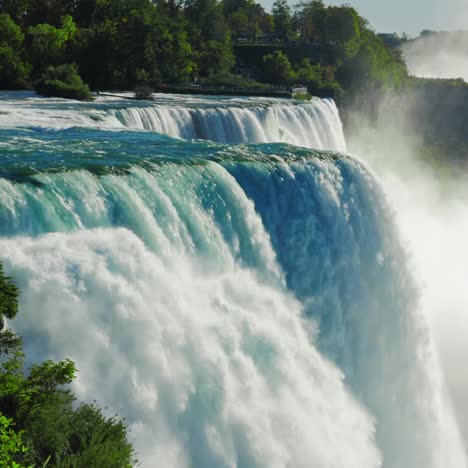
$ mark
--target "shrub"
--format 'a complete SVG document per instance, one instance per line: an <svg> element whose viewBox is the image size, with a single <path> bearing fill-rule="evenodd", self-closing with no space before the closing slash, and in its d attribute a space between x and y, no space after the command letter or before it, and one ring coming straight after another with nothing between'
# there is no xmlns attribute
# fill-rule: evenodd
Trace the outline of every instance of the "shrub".
<svg viewBox="0 0 468 468"><path fill-rule="evenodd" d="M291 64L287 56L280 51L275 51L272 53L268 54L263 57L263 73L265 81L274 84L286 84L290 82L293 76Z"/></svg>
<svg viewBox="0 0 468 468"><path fill-rule="evenodd" d="M142 100L148 100L152 99L152 94L154 93L154 89L150 86L146 84L140 84L135 87L135 99Z"/></svg>
<svg viewBox="0 0 468 468"><path fill-rule="evenodd" d="M48 97L57 97L87 101L93 100L88 85L83 82L78 72L76 64L64 64L57 66L49 66L35 86L36 92Z"/></svg>
<svg viewBox="0 0 468 468"><path fill-rule="evenodd" d="M264 84L260 83L256 80L224 71L219 71L221 72L212 74L205 78L201 78L200 81L201 84L207 86L219 87L234 88L262 89L268 87Z"/></svg>

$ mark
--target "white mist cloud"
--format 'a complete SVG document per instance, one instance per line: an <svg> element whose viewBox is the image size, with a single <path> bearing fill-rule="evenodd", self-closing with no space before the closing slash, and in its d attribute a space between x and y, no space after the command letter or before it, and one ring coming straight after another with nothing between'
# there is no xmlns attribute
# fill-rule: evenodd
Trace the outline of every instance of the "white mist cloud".
<svg viewBox="0 0 468 468"><path fill-rule="evenodd" d="M410 73L417 76L429 78L462 78L468 82L468 32L453 32L448 33L433 34L421 37L404 45L403 50L404 56Z"/></svg>
<svg viewBox="0 0 468 468"><path fill-rule="evenodd" d="M382 106L378 120L369 126L361 115L353 126L353 135L348 141L351 150L365 158L380 177L390 201L395 209L397 221L404 240L412 256L412 265L422 290L422 308L428 320L433 338L436 345L457 420L465 441L465 450L468 446L468 375L466 371L465 361L468 354L468 190L466 183L466 169L460 168L457 174L447 174L441 166L435 167L422 161L416 157L417 148L421 143L420 137L411 130L411 123L400 117L409 109L397 109L387 102Z"/></svg>

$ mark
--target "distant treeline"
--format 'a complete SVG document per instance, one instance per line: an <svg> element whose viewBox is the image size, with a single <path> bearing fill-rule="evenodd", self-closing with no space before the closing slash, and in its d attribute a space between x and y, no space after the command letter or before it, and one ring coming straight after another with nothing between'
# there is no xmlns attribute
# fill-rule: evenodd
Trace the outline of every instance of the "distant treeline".
<svg viewBox="0 0 468 468"><path fill-rule="evenodd" d="M406 68L399 51L385 46L383 40L374 33L365 19L349 6L326 6L319 0L301 2L292 9L285 0L276 0L270 13L253 0L154 0L0 0L0 89L14 89L32 87L44 74L55 76L51 67L74 63L84 81L93 89L129 89L142 82L152 85L185 83L195 81L202 84L253 87L255 83L284 84L298 83L308 85L312 92L325 91L334 96L351 89L400 86L407 76Z"/></svg>

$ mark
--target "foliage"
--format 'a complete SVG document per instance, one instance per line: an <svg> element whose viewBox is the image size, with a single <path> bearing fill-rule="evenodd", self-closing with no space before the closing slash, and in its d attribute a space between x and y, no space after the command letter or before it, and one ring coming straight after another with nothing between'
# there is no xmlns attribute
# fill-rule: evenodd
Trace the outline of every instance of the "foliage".
<svg viewBox="0 0 468 468"><path fill-rule="evenodd" d="M291 81L292 73L292 69L291 64L288 58L285 54L280 51L275 51L275 52L268 54L263 57L263 62L262 66L264 79L268 82L274 84L282 84L287 83Z"/></svg>
<svg viewBox="0 0 468 468"><path fill-rule="evenodd" d="M47 360L30 368L29 372L25 372L24 355L21 349L21 340L8 329L0 334L0 343L3 347L0 359L0 467L44 466L77 467L91 466L102 467L130 467L135 461L132 445L128 442L124 422L115 416L109 418L103 415L102 410L94 404L83 403L74 409L75 397L67 387L75 377L76 371L74 363L68 359L57 362ZM9 278L5 276L0 265L0 310L2 316L13 318L17 312L18 291ZM6 332L17 341L15 346L4 346L3 340Z"/></svg>
<svg viewBox="0 0 468 468"><path fill-rule="evenodd" d="M274 30L277 35L287 41L293 31L293 22L292 11L287 1L288 0L276 0L273 4L272 10L272 14L274 23Z"/></svg>
<svg viewBox="0 0 468 468"><path fill-rule="evenodd" d="M16 462L15 458L25 453L27 449L23 443L22 436L24 431L17 433L10 427L14 424L12 419L7 419L0 411L0 468L21 468L21 465Z"/></svg>
<svg viewBox="0 0 468 468"><path fill-rule="evenodd" d="M18 89L27 87L27 85L30 68L22 59L22 54L24 39L24 35L20 28L11 18L8 14L0 13L0 88L5 89Z"/></svg>
<svg viewBox="0 0 468 468"><path fill-rule="evenodd" d="M200 80L202 85L215 87L238 88L257 89L259 90L267 88L268 86L255 80L239 75L234 74L229 72L225 72L221 71L221 72L211 74L207 77Z"/></svg>
<svg viewBox="0 0 468 468"><path fill-rule="evenodd" d="M370 31L366 30L363 33L363 41L355 55L345 60L340 70L340 77L345 87L356 90L371 86L373 87L388 88L392 87L397 88L401 87L404 83L407 77L407 71L406 66L401 56L398 52L386 48L381 39Z"/></svg>
<svg viewBox="0 0 468 468"><path fill-rule="evenodd" d="M294 99L299 100L305 101L309 101L312 99L312 95L308 93L298 93L294 95Z"/></svg>
<svg viewBox="0 0 468 468"><path fill-rule="evenodd" d="M409 38L405 33L400 36L396 33L379 33L378 35L383 42L385 46L395 49L397 49L403 45L405 43L409 41Z"/></svg>
<svg viewBox="0 0 468 468"><path fill-rule="evenodd" d="M0 87L22 87L48 73L50 66L58 67L63 64L76 63L81 77L94 89L129 89L143 82L156 87L185 84L195 79L215 82L214 77L230 77L244 75L267 83L286 85L297 80L308 85L313 92L342 92L355 92L366 87L376 88L401 87L407 76L405 65L397 48L385 45L406 39L390 35L377 36L355 9L349 6L327 6L320 0L303 0L292 9L286 0L275 0L270 14L256 0L183 0L179 2L160 0L85 0L81 1L57 0L0 0ZM54 83L55 95L71 94L68 85ZM268 45L270 50L241 49L245 44ZM81 93L85 89L77 85Z"/></svg>
<svg viewBox="0 0 468 468"><path fill-rule="evenodd" d="M71 16L66 16L62 18L60 29L46 23L37 25L28 29L28 38L29 44L28 53L29 59L35 68L36 74L45 69L46 65L56 65L66 61L66 48L69 42L75 39L77 32L77 28Z"/></svg>
<svg viewBox="0 0 468 468"><path fill-rule="evenodd" d="M336 98L340 98L343 93L341 86L335 79L335 69L333 66L313 65L307 57L299 65L296 69L294 74L296 82L306 85L310 93L319 96L324 96Z"/></svg>
<svg viewBox="0 0 468 468"><path fill-rule="evenodd" d="M47 96L59 97L79 100L84 101L89 101L93 99L88 86L84 83L79 75L76 65L72 64L64 64L56 67L50 66L35 85L35 90L40 94Z"/></svg>
<svg viewBox="0 0 468 468"><path fill-rule="evenodd" d="M5 317L9 319L13 319L17 315L18 311L18 300L19 292L17 288L10 278L6 276L3 270L3 267L0 263L0 316ZM1 328L3 327L3 322Z"/></svg>

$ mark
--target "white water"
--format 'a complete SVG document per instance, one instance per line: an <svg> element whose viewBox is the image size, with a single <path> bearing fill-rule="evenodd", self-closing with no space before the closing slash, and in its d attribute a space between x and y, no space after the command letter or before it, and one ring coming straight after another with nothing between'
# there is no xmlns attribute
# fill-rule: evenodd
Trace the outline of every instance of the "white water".
<svg viewBox="0 0 468 468"><path fill-rule="evenodd" d="M345 151L346 147L340 118L335 103L331 100L314 99L309 103L304 103L278 99L270 99L234 98L220 101L213 98L190 98L179 96L155 95L156 103L144 103L114 98L98 97L95 103L84 104L60 99L44 100L28 93L12 93L0 99L0 128L23 128L35 127L47 129L64 129L72 127L94 128L110 130L142 130L156 132L177 138L190 139L201 139L224 143L249 143L284 142L311 148Z"/></svg>
<svg viewBox="0 0 468 468"><path fill-rule="evenodd" d="M287 292L267 234L253 206L235 180L219 166L212 165L204 170L168 169L158 178L137 169L131 180L113 176L104 177L100 186L92 175L64 176L62 194L53 187L44 214L57 215L59 206L75 214L74 223L85 225L98 218L103 225L117 207L121 208L121 222L132 226L135 233L123 228L93 229L1 240L0 247L7 271L13 275L22 291L21 316L15 323L25 339L27 355L36 359L72 357L80 370L75 388L81 400L96 399L128 419L143 466L198 467L288 467L336 467L367 468L380 466L380 454L373 442L373 420L345 389L341 372L318 353L313 343L313 325L303 322L300 303ZM72 205L73 187L82 187L81 211ZM113 206L106 203L107 193L114 197ZM19 195L6 183L10 196Z"/></svg>
<svg viewBox="0 0 468 468"><path fill-rule="evenodd" d="M418 38L403 45L402 51L410 73L420 77L441 79L445 78L462 79L468 82L468 55L466 49L466 42L468 35L464 32L457 32L453 32L441 33Z"/></svg>
<svg viewBox="0 0 468 468"><path fill-rule="evenodd" d="M405 125L405 131L387 119L387 113L383 111L377 123L377 130L371 132L363 126L361 133L357 132L350 143L354 150L365 156L378 173L390 200L395 207L403 241L412 255L411 264L421 292L421 308L430 327L431 335L436 345L444 376L453 404L456 418L464 439L465 451L468 447L468 377L464 369L464 357L468 352L468 290L465 285L468 273L468 195L463 168L451 175L441 171L441 167L426 164L415 156L418 152L418 142L411 138L410 125Z"/></svg>
<svg viewBox="0 0 468 468"><path fill-rule="evenodd" d="M333 101L316 99L310 103L291 105L285 102L272 105L241 107L218 107L205 109L167 106L123 109L115 112L115 116L128 128L149 130L175 137L187 139L203 139L223 143L243 143L285 142L311 148L344 151L346 147L342 133L341 124L336 106Z"/></svg>
<svg viewBox="0 0 468 468"><path fill-rule="evenodd" d="M261 148L235 147L233 153L251 157L244 165L235 159L198 165L163 164L148 172L135 167L126 175L96 177L84 171L35 176L40 185L16 184L0 178L0 190L1 250L6 269L22 289L21 313L14 324L23 335L31 360L73 358L80 371L75 388L80 399L98 401L128 419L143 466L198 467L306 467L466 468L465 456L418 300L418 294L387 203L376 179L362 163L344 157L336 160L305 157L305 151L277 145L275 158L261 158ZM77 111L81 120L90 111L70 108L61 115L69 122ZM342 136L341 124L323 122L338 141ZM27 111L33 114L45 103L33 101ZM60 108L52 106L44 111L49 117ZM107 107L101 111L107 116L116 111Z"/></svg>

